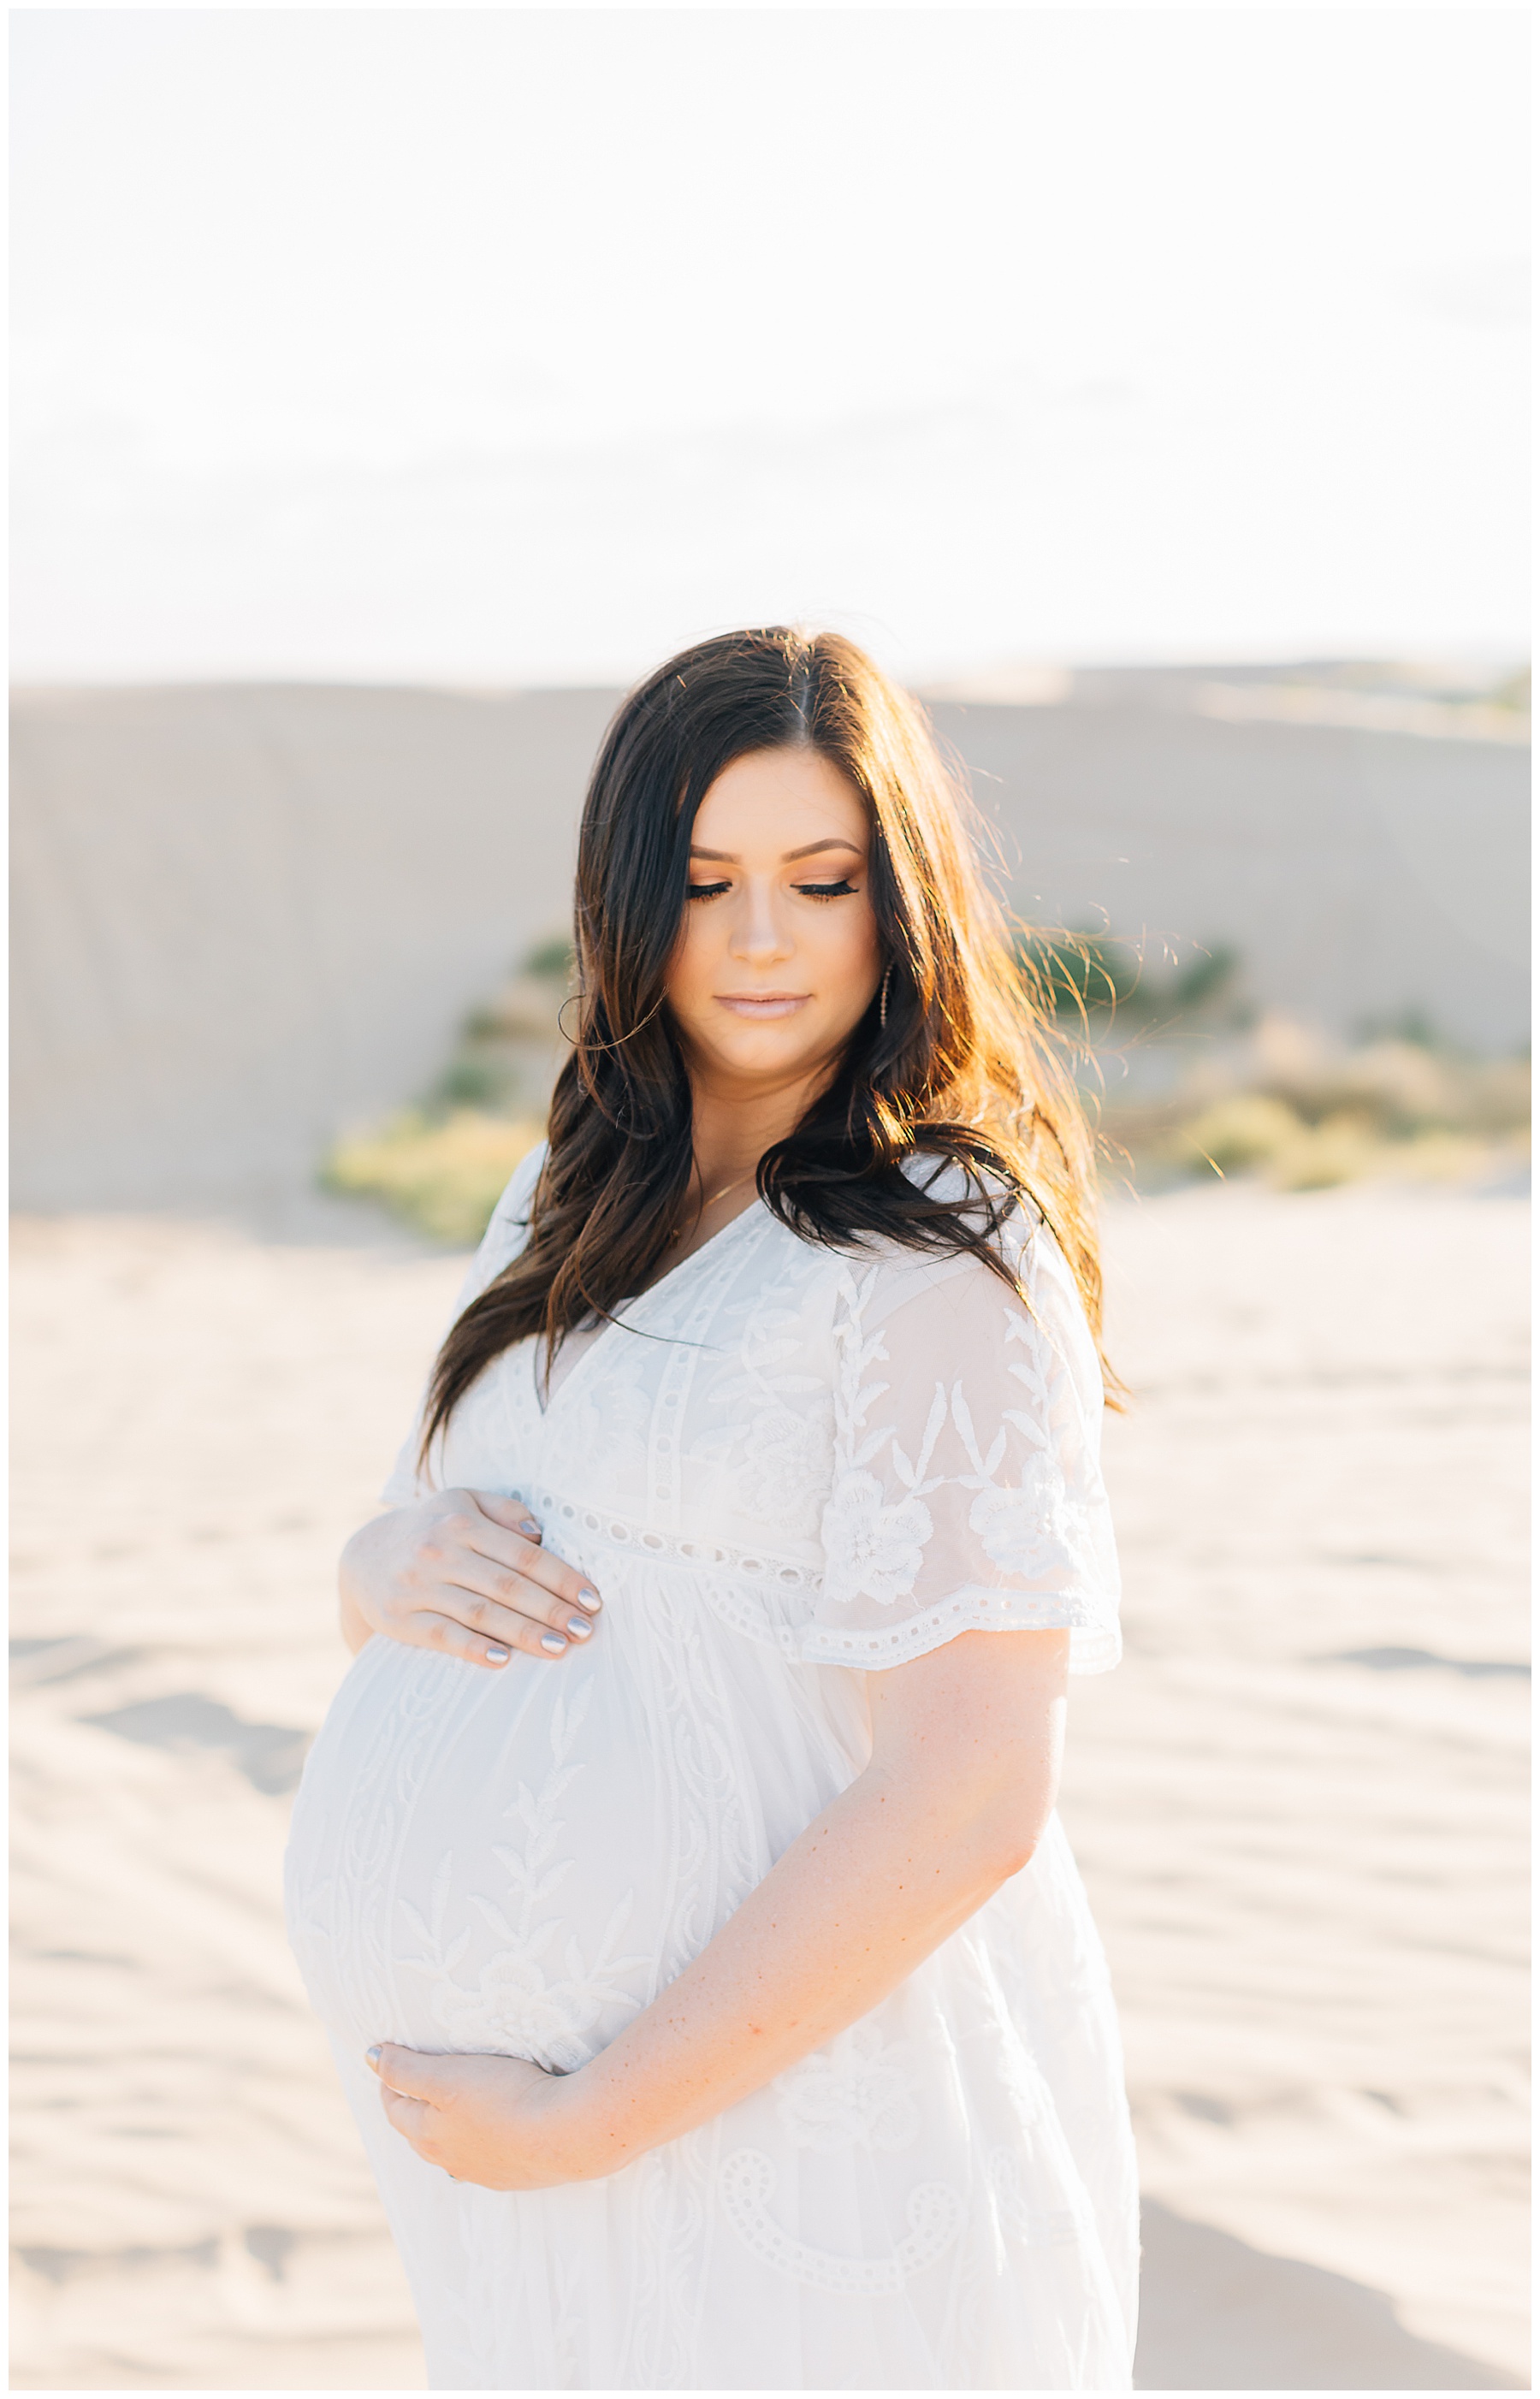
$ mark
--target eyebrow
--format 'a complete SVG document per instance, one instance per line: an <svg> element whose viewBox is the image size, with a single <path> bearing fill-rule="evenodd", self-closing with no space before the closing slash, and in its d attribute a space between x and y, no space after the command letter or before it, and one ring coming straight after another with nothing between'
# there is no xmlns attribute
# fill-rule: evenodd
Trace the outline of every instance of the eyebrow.
<svg viewBox="0 0 1540 2399"><path fill-rule="evenodd" d="M839 836L814 842L783 854L782 863L794 862L815 855L834 850L845 850L860 856L859 846ZM717 862L738 863L740 860L737 854L722 852L692 843L690 856Z"/></svg>

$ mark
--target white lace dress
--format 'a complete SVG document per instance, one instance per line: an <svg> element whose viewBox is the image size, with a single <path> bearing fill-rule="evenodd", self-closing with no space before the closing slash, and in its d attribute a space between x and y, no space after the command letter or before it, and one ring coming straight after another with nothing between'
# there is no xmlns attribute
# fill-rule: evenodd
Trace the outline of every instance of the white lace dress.
<svg viewBox="0 0 1540 2399"><path fill-rule="evenodd" d="M375 1637L353 1662L311 1753L296 1805L287 1868L290 1935L314 2003L329 2029L421 2313L432 2387L457 2389L1120 2389L1129 2385L1137 2257L1136 2189L1116 2024L1101 1950L1057 1817L1032 1861L879 2008L752 2097L605 2180L514 2195L452 2181L387 2126L362 2051L382 2038L429 2051L501 2052L571 2070L596 2053L678 1974L870 1755L863 1674L922 1656L968 1628L1072 1627L1074 1666L1094 1672L1117 1660L1115 1561L1098 1461L1101 1381L1070 1274L1049 1235L1022 1227L1029 1308L974 1260L926 1261L890 1249L843 1256L800 1242L756 1202L592 1340L543 1409L528 1341L495 1361L458 1408L429 1479L518 1495L540 1515L547 1546L592 1574L606 1603L596 1637L555 1662L519 1654L496 1674ZM539 1157L515 1175L475 1261L466 1298L515 1254ZM410 1442L385 1497L400 1505L420 1491Z"/></svg>

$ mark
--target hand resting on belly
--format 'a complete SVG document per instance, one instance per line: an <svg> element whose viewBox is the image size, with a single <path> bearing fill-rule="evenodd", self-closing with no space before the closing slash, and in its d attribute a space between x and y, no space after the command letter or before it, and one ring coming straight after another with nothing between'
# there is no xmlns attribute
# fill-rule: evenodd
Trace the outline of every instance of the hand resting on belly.
<svg viewBox="0 0 1540 2399"><path fill-rule="evenodd" d="M870 1765L804 1832L688 1966L591 2061L560 2078L525 2060L493 2054L428 2054L385 2041L368 2051L388 2120L423 2159L457 2178L505 2190L601 2178L735 2105L876 2006L1031 1859L1055 1804L1061 1751L1070 1637L1066 1631L970 1631L911 1662L868 1675L873 1744Z"/></svg>
<svg viewBox="0 0 1540 2399"><path fill-rule="evenodd" d="M341 1626L349 1647L357 1652L374 1633L408 1646L421 1646L493 1671L505 1665L515 1649L554 1661L595 1634L601 1599L589 1579L541 1548L541 1529L523 1503L489 1493L452 1488L376 1517L358 1529L343 1551L339 1570Z"/></svg>

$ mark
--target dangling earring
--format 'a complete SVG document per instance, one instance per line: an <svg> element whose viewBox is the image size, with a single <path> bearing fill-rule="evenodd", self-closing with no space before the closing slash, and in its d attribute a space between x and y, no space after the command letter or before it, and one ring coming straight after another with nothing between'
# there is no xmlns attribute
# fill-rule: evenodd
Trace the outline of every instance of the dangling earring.
<svg viewBox="0 0 1540 2399"><path fill-rule="evenodd" d="M885 1029L887 1019L888 993L892 971L890 965L885 972L879 993L879 1015L880 1028Z"/></svg>

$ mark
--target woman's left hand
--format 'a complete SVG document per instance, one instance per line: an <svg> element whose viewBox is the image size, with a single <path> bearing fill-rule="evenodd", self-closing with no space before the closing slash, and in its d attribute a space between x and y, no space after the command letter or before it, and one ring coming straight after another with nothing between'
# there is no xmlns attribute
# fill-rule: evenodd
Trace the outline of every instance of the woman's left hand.
<svg viewBox="0 0 1540 2399"><path fill-rule="evenodd" d="M382 2083L382 2100L387 2119L425 2161L440 2167L455 2179L500 2190L533 2189L586 2178L588 2167L574 2150L566 2090L574 2078L553 2075L530 2062L494 2054L427 2054L394 2044L382 2044L366 2054Z"/></svg>

